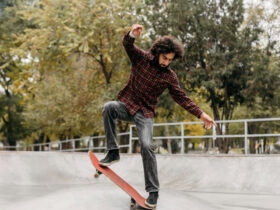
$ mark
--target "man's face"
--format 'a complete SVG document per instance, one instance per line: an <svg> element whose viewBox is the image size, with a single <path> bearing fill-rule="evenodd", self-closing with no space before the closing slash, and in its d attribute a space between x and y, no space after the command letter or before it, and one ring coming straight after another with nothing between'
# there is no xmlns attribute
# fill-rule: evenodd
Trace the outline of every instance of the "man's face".
<svg viewBox="0 0 280 210"><path fill-rule="evenodd" d="M166 54L160 54L159 57L159 65L164 68L168 66L172 61L175 55L175 53L168 53Z"/></svg>

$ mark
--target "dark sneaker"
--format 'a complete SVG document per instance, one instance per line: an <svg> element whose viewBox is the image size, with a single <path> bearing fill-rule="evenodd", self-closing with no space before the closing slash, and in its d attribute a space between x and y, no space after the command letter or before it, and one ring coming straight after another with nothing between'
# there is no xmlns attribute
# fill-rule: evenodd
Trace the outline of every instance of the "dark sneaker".
<svg viewBox="0 0 280 210"><path fill-rule="evenodd" d="M146 199L145 204L150 207L153 208L155 208L157 204L158 196L158 192L150 192L149 195L150 196Z"/></svg>
<svg viewBox="0 0 280 210"><path fill-rule="evenodd" d="M113 164L114 163L118 162L120 159L119 150L117 149L113 149L115 150L109 150L105 158L101 160L100 159L99 165L105 166L109 166Z"/></svg>

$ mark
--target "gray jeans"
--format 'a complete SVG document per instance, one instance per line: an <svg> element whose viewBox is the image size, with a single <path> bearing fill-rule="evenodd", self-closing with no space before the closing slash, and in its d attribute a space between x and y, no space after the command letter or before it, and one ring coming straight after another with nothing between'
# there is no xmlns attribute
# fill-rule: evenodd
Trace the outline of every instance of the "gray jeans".
<svg viewBox="0 0 280 210"><path fill-rule="evenodd" d="M153 133L153 118L145 118L142 110L137 111L134 115L130 114L124 103L117 101L111 101L104 104L102 111L104 126L105 133L107 141L107 150L118 149L117 139L116 124L115 120L117 119L123 121L134 122L136 126L140 142L141 148L141 154L143 162L145 182L145 188L147 192L152 192L159 191L159 185L157 169L157 164L152 141Z"/></svg>

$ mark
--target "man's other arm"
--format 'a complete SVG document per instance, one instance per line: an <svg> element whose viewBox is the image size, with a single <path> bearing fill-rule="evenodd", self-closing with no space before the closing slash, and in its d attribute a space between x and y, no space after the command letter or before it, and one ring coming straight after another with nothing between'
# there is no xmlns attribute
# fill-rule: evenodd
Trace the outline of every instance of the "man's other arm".
<svg viewBox="0 0 280 210"><path fill-rule="evenodd" d="M168 88L170 94L174 100L176 102L185 109L192 114L199 118L200 118L200 116L203 112L185 93L180 87L179 82L179 81L176 74L175 73L172 81Z"/></svg>
<svg viewBox="0 0 280 210"><path fill-rule="evenodd" d="M213 119L199 108L188 96L186 96L185 92L181 89L179 85L179 81L176 74L174 73L173 81L171 83L168 88L171 95L176 102L192 114L199 118L204 122L204 126L206 129L210 129L212 126L213 124L216 128L217 126Z"/></svg>

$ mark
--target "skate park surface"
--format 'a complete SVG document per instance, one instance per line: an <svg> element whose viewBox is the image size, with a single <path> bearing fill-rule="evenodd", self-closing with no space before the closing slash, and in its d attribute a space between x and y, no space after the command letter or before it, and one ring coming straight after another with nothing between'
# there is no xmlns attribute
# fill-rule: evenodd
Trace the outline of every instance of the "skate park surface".
<svg viewBox="0 0 280 210"><path fill-rule="evenodd" d="M157 155L158 170L160 183L160 196L156 210L254 210L279 210L280 196L280 155L263 156L259 155L238 156L214 155ZM87 153L39 152L0 152L0 210L108 210L130 210L143 209L139 207L130 208L130 197L109 179L102 174L97 180L93 177L95 170L91 163ZM148 196L144 188L144 179L142 161L140 154L121 154L121 161L110 167L130 184L144 197ZM102 158L105 154L97 154L98 159Z"/></svg>

